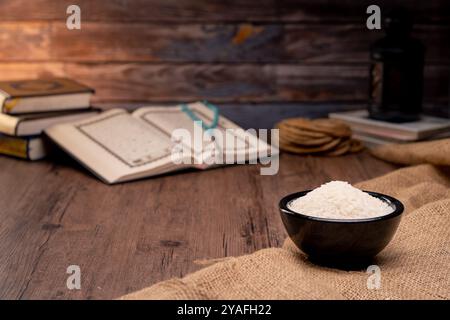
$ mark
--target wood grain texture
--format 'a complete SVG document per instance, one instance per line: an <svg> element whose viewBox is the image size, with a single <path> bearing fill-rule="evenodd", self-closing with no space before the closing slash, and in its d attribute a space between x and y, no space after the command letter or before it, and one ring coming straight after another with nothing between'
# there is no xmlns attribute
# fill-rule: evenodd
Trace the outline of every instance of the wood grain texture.
<svg viewBox="0 0 450 320"><path fill-rule="evenodd" d="M0 63L0 80L5 80L56 76L65 76L74 78L96 89L95 102L113 101L132 102L148 101L157 102L182 102L201 99L206 99L216 102L279 102L283 101L298 102L328 102L333 101L350 102L363 102L367 100L368 72L368 65L310 65L288 64L239 64L235 65L217 64L159 64L137 63ZM445 103L448 99L449 67L430 66L425 68L425 101Z"/></svg>
<svg viewBox="0 0 450 320"><path fill-rule="evenodd" d="M279 21L288 22L326 22L347 21L358 22L366 19L366 8L375 2L368 0L356 1L348 0L337 1L319 0L314 1L308 0L232 0L228 1L190 0L128 0L114 1L92 0L79 0L75 2L81 7L83 16L86 21L143 21L190 22L204 21L217 22L240 22L244 21L269 22ZM64 0L30 0L0 0L0 7L5 14L2 20L14 21L35 20L66 20L66 8L74 1ZM415 20L422 22L450 22L450 5L448 1L442 0L380 0L375 3L387 12L392 6L403 5L411 9Z"/></svg>
<svg viewBox="0 0 450 320"><path fill-rule="evenodd" d="M17 79L31 77L40 77L45 75L66 76L74 78L96 89L95 101L189 101L201 98L217 102L257 101L271 101L290 100L294 101L357 100L365 99L367 90L367 67L353 66L347 67L335 66L263 65L246 64L232 65L213 65L191 64L183 65L165 64L161 65L132 63L122 64L106 63L102 64L60 63L20 64L0 64L1 73L0 79Z"/></svg>
<svg viewBox="0 0 450 320"><path fill-rule="evenodd" d="M114 298L171 277L184 275L201 267L196 260L242 255L262 248L280 246L286 236L277 209L277 202L282 196L295 191L312 188L332 179L347 180L354 183L388 172L395 167L364 154L334 158L300 157L282 154L279 174L272 176L259 176L259 166L235 166L200 172L187 172L113 186L104 185L73 162L56 159L54 163L46 162L30 163L1 156L0 213L0 299L66 299L91 299ZM68 265L79 265L81 269L81 290L68 290L66 286Z"/></svg>
<svg viewBox="0 0 450 320"><path fill-rule="evenodd" d="M0 80L58 76L72 77L94 87L98 91L93 102L174 102L204 99L225 103L324 102L363 102L367 100L369 46L383 32L366 30L366 8L372 1L286 0L239 1L173 0L123 0L117 1L81 0L77 3L82 8L82 30L68 30L65 25L67 7L72 2L43 0L26 1L22 0L10 1L0 0L0 9L6 13L0 24ZM449 104L450 26L450 2L435 0L425 1L377 1L384 15L393 5L403 4L410 9L417 23L415 35L427 45L425 79L425 103L445 107Z"/></svg>
<svg viewBox="0 0 450 320"><path fill-rule="evenodd" d="M364 24L322 24L318 25L278 24L175 24L127 23L83 23L82 30L68 30L63 22L0 23L0 32L3 36L0 46L0 60L9 61L60 61L93 62L116 61L207 63L329 63L342 64L349 63L358 64L370 62L368 51L372 43L384 34L380 31L367 31ZM418 25L414 36L423 41L427 48L426 59L428 64L450 64L450 26L440 26Z"/></svg>

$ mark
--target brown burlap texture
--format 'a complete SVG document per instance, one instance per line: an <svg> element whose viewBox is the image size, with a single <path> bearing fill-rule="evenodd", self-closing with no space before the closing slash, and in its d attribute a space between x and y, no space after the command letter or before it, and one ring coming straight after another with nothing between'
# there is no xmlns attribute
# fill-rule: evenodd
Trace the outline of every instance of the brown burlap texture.
<svg viewBox="0 0 450 320"><path fill-rule="evenodd" d="M392 195L398 198L404 203L406 210L394 239L373 261L381 268L381 289L367 289L367 282L369 275L364 271L345 271L317 266L309 262L290 240L286 240L283 248L272 248L260 250L252 254L235 258L228 258L180 279L173 279L156 284L150 287L123 297L121 299L450 299L450 178L447 168L439 167L428 164L422 164L416 166L403 168L386 175L358 184L362 188ZM377 156L387 160L405 164L426 162L442 164L450 164L450 139L441 141L407 145L400 147L392 145L373 151Z"/></svg>
<svg viewBox="0 0 450 320"><path fill-rule="evenodd" d="M426 163L444 166L450 166L450 138L440 140L408 144L394 144L382 146L372 150L372 154L377 157L391 162L399 164L412 165Z"/></svg>

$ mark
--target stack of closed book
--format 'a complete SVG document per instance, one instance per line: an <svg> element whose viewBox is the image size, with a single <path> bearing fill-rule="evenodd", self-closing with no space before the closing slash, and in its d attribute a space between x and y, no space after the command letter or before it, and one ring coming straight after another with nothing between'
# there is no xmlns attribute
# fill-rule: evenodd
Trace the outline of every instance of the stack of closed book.
<svg viewBox="0 0 450 320"><path fill-rule="evenodd" d="M99 112L90 106L90 100L94 90L69 79L60 78L56 79L49 79L13 81L0 81L0 154L31 160L43 159L49 153L49 147L42 134L47 127L57 124L79 120Z"/></svg>
<svg viewBox="0 0 450 320"><path fill-rule="evenodd" d="M411 122L401 123L394 123L370 119L367 110L358 110L354 111L335 113L330 113L329 117L335 119L339 119L350 126L353 133L353 137L363 142L366 146L371 147L391 143L404 143L444 138L450 136L450 119L426 116L422 116L420 120Z"/></svg>

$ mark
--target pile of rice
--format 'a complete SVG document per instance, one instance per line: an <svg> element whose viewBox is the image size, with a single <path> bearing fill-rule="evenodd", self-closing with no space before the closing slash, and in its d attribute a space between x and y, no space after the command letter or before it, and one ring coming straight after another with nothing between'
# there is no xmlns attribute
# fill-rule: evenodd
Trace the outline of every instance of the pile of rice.
<svg viewBox="0 0 450 320"><path fill-rule="evenodd" d="M304 196L291 201L288 206L291 210L301 214L320 218L341 219L356 219L371 218L386 215L393 212L393 208L386 202L370 195L354 187L346 181L331 181L315 189Z"/></svg>

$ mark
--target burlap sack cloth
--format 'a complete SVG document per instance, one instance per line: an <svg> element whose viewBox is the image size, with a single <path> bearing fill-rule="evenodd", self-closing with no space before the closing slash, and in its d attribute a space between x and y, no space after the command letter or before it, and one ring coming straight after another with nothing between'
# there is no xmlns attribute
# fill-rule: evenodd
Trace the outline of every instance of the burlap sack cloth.
<svg viewBox="0 0 450 320"><path fill-rule="evenodd" d="M317 266L311 263L298 250L291 241L287 240L282 248L272 248L260 250L252 254L235 258L231 257L180 279L173 279L158 283L150 287L123 297L123 299L450 299L450 170L435 165L450 165L450 138L440 141L412 144L402 146L394 145L384 146L372 152L379 158L404 164L427 163L401 169L380 177L358 184L362 188L392 195L404 203L406 210L394 239L375 259L374 263L381 268L381 289L368 289L367 282L369 275L366 270L356 271L345 271Z"/></svg>

